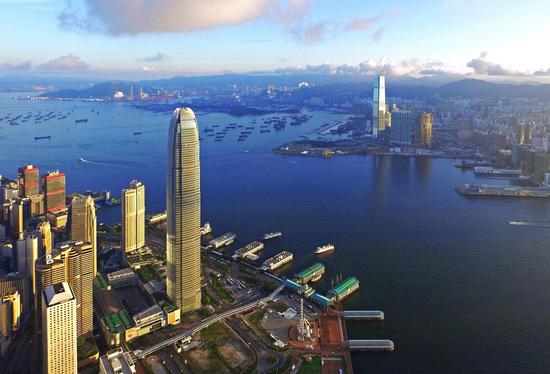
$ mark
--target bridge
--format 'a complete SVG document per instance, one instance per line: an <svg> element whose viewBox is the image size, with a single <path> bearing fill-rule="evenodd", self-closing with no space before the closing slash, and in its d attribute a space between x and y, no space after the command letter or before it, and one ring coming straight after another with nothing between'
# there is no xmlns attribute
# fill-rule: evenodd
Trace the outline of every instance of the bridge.
<svg viewBox="0 0 550 374"><path fill-rule="evenodd" d="M260 307L271 301L284 289L285 285L281 285L269 295L256 301L231 309L219 314L211 316L195 326L177 335L142 350L137 350L130 352L130 356L133 362L136 362L155 352L171 345L179 341L189 337L200 331L221 320L229 317L257 307Z"/></svg>
<svg viewBox="0 0 550 374"><path fill-rule="evenodd" d="M349 340L343 344L348 347L350 351L377 351L381 352L385 351L389 352L394 350L395 346L394 342L390 340L385 339L383 340Z"/></svg>
<svg viewBox="0 0 550 374"><path fill-rule="evenodd" d="M371 310L373 311L365 310L349 310L347 311L345 310L339 313L344 319L355 320L384 320L384 313L381 311Z"/></svg>

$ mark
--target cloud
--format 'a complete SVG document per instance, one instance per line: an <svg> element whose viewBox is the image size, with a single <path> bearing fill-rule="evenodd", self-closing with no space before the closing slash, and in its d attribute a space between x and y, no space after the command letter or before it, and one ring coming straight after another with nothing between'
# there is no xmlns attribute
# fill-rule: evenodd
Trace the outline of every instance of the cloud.
<svg viewBox="0 0 550 374"><path fill-rule="evenodd" d="M533 73L534 75L539 76L550 76L550 68L549 68L545 70L538 70Z"/></svg>
<svg viewBox="0 0 550 374"><path fill-rule="evenodd" d="M79 57L71 54L67 54L69 55L62 56L43 64L37 66L37 70L69 70L73 71L80 70L85 70L90 66Z"/></svg>
<svg viewBox="0 0 550 374"><path fill-rule="evenodd" d="M141 70L144 72L154 72L157 70L153 67L149 66L143 66Z"/></svg>
<svg viewBox="0 0 550 374"><path fill-rule="evenodd" d="M344 26L344 31L364 31L369 29L378 24L384 17L381 15L373 17L367 18L356 18L349 22Z"/></svg>
<svg viewBox="0 0 550 374"><path fill-rule="evenodd" d="M295 27L290 31L296 40L302 43L309 44L315 44L324 41L326 37L326 34L330 31L335 31L337 26L331 21L323 20L310 25L305 27Z"/></svg>
<svg viewBox="0 0 550 374"><path fill-rule="evenodd" d="M0 72L18 72L27 71L31 69L32 65L30 61L26 61L16 64L4 63L0 63Z"/></svg>
<svg viewBox="0 0 550 374"><path fill-rule="evenodd" d="M356 65L346 64L333 64L305 65L293 66L275 70L271 73L282 74L295 74L299 73L306 74L354 75L424 75L447 74L453 74L445 69L445 63L435 60L424 61L416 59L410 59L399 61L395 61L384 59L378 60L366 60Z"/></svg>
<svg viewBox="0 0 550 374"><path fill-rule="evenodd" d="M240 24L260 18L264 18L282 22L292 22L302 17L307 11L309 7L309 0L196 0L94 0L67 0L67 5L58 17L59 23L62 28L73 30L83 30L108 33L116 35L131 34L181 32L189 32L223 26Z"/></svg>
<svg viewBox="0 0 550 374"><path fill-rule="evenodd" d="M159 62L167 60L169 57L168 55L161 53L157 53L156 55L141 57L143 58L138 58L137 61L144 62Z"/></svg>
<svg viewBox="0 0 550 374"><path fill-rule="evenodd" d="M483 51L478 58L475 58L468 62L466 66L472 69L475 75L505 76L525 75L525 73L504 68L502 65L488 61L486 60L488 53Z"/></svg>

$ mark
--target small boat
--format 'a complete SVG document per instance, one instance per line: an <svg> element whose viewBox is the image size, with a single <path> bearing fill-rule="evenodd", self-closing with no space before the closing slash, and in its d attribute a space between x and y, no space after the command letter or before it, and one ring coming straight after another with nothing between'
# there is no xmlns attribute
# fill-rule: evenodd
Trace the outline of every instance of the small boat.
<svg viewBox="0 0 550 374"><path fill-rule="evenodd" d="M273 233L268 233L264 235L263 240L268 240L283 236L281 232L271 232Z"/></svg>
<svg viewBox="0 0 550 374"><path fill-rule="evenodd" d="M49 136L36 136L35 135L34 140L38 140L51 139L51 136L47 135Z"/></svg>
<svg viewBox="0 0 550 374"><path fill-rule="evenodd" d="M134 135L140 135L143 133L139 132L134 132Z"/></svg>

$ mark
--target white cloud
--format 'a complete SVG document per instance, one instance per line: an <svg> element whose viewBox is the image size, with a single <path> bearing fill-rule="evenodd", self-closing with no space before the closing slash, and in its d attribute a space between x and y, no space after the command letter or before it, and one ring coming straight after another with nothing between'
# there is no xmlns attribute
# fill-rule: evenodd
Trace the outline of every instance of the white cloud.
<svg viewBox="0 0 550 374"><path fill-rule="evenodd" d="M46 63L37 66L37 70L71 70L69 71L84 70L90 66L85 62L78 56L70 54L61 56Z"/></svg>
<svg viewBox="0 0 550 374"><path fill-rule="evenodd" d="M480 55L479 57L471 60L467 63L467 67L472 69L474 74L477 75L504 76L525 75L524 73L506 68L499 64L491 62L486 60L488 53L484 51Z"/></svg>
<svg viewBox="0 0 550 374"><path fill-rule="evenodd" d="M80 29L104 32L112 34L133 34L167 32L188 32L228 25L236 25L260 18L267 18L281 22L290 22L303 16L309 5L309 0L159 0L79 0L78 4L68 0L67 6L59 16L59 21L61 26L68 29Z"/></svg>
<svg viewBox="0 0 550 374"><path fill-rule="evenodd" d="M30 61L25 61L20 63L15 64L7 63L0 63L0 72L4 73L15 72L19 72L31 70L32 66Z"/></svg>
<svg viewBox="0 0 550 374"><path fill-rule="evenodd" d="M445 64L436 60L429 60L425 61L417 59L410 59L398 61L394 61L386 59L379 59L377 60L367 60L356 65L346 64L334 64L304 65L294 66L275 70L274 73L283 74L308 73L315 74L352 75L419 75L453 74L444 69Z"/></svg>
<svg viewBox="0 0 550 374"><path fill-rule="evenodd" d="M159 62L167 60L169 57L168 55L161 53L157 53L157 54L149 56L141 57L143 58L139 58L136 60L143 62Z"/></svg>
<svg viewBox="0 0 550 374"><path fill-rule="evenodd" d="M324 41L328 32L334 32L337 26L332 22L327 20L323 20L312 24L306 27L294 27L291 31L292 35L296 38L297 41L307 44L315 44Z"/></svg>

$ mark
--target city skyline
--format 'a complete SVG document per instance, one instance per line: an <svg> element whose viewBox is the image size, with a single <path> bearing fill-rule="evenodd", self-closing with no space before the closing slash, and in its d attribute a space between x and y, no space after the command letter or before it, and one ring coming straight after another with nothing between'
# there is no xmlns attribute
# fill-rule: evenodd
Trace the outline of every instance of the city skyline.
<svg viewBox="0 0 550 374"><path fill-rule="evenodd" d="M28 0L24 1L2 0L0 5L4 10L0 16L0 31L4 36L4 44L9 53L2 56L0 63L0 75L33 74L105 78L136 79L231 72L319 72L327 74L383 74L423 76L456 74L546 81L549 74L548 53L543 46L550 32L544 17L550 10L550 6L542 0L531 0L521 5L506 3L453 0L430 1L419 4L408 1L392 1L383 3L353 1L337 9L322 0L277 0L237 1L229 6L220 0L200 5L192 1L180 2L165 0L153 8L128 1L119 2L115 5L105 1ZM192 53L185 53L171 48L174 43L186 43ZM181 22L181 18L171 15L188 13L193 22ZM37 34L33 25L40 23L43 30ZM34 40L36 43L21 43L21 40Z"/></svg>

